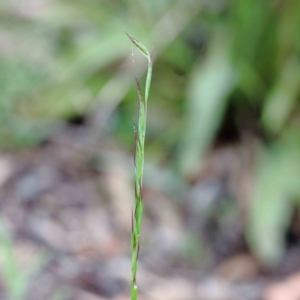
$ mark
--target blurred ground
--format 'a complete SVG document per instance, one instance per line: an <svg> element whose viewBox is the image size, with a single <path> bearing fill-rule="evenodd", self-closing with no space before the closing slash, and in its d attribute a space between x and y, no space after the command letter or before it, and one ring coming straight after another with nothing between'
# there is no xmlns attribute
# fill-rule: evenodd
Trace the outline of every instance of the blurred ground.
<svg viewBox="0 0 300 300"><path fill-rule="evenodd" d="M67 293L73 294L70 299L128 299L128 288L130 280L130 259L129 246L131 226L130 219L133 195L131 172L132 157L125 155L115 143L107 141L98 144L88 143L89 127L73 125L67 127L58 135L36 148L9 155L2 155L1 210L5 225L12 239L13 249L21 274L43 260L32 272L26 299L49 299L62 292L62 299L68 299ZM145 217L141 247L139 278L141 293L145 299L237 299L243 295L244 299L258 299L264 280L259 278L259 266L247 251L243 236L243 223L234 210L227 213L235 218L219 220L216 214L222 207L221 201L230 194L247 192L251 162L251 153L246 153L246 148L233 146L217 150L208 157L206 168L196 180L193 188L179 202L150 184L145 187ZM210 249L204 249L197 237L205 234ZM164 180L163 170L154 170L157 176ZM232 189L238 183L239 189ZM5 291L0 299L5 299Z"/></svg>
<svg viewBox="0 0 300 300"><path fill-rule="evenodd" d="M121 150L118 144L106 139L95 145L89 137L89 128L85 125L68 125L57 135L37 147L15 153L2 153L1 158L1 213L8 246L4 247L2 268L13 275L12 285L19 285L17 278L26 281L24 299L128 299L130 279L130 217L133 200L132 177L132 157ZM244 219L248 203L234 203L232 199L247 199L251 191L252 161L256 146L255 141L244 145L220 146L209 154L202 171L197 175L192 186L180 201L156 187L150 178L146 181L144 194L145 210L138 277L141 299L261 299L265 292L269 295L267 299L298 299L289 297L289 288L283 298L276 295L285 292L276 292L277 287L269 291L269 284L281 277L296 271L300 266L300 258L298 252L294 258L287 253L276 271L266 271L248 250L244 235ZM148 169L163 181L169 180L162 169ZM7 282L2 278L1 299L12 299L7 295ZM13 258L14 262L5 261Z"/></svg>
<svg viewBox="0 0 300 300"><path fill-rule="evenodd" d="M136 74L144 88L146 61L131 45L124 30L155 51L153 76L148 109L145 172L143 191L145 210L142 231L138 278L141 300L298 300L300 296L300 200L300 139L300 38L300 2L276 0L151 0L84 0L1 0L0 6L0 300L73 300L129 299L131 214L134 200L133 177L133 127L137 112L137 97L132 74Z"/></svg>

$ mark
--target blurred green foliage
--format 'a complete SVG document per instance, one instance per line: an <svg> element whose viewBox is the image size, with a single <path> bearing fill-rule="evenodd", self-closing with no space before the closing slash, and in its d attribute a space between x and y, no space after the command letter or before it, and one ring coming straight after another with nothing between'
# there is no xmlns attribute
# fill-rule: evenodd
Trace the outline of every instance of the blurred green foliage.
<svg viewBox="0 0 300 300"><path fill-rule="evenodd" d="M132 117L136 109L133 79L130 72L143 76L146 66L131 47L124 33L126 31L155 49L155 64L148 122L148 141L149 157L157 162L167 161L185 175L191 174L213 142L227 115L229 107L233 108L232 120L241 136L245 131L255 129L247 126L244 121L250 114L259 130L264 151L259 161L253 205L249 222L249 238L257 255L271 264L278 261L283 245L283 232L288 222L291 200L299 198L300 192L297 188L299 161L299 105L300 71L299 56L300 2L296 0L213 0L209 1L141 0L118 1L114 0L32 0L24 1L2 0L0 6L0 139L2 148L32 144L45 138L60 128L65 121L79 115L100 115L103 121L100 130L115 134L127 147L132 148ZM273 236L268 245L263 233Z"/></svg>
<svg viewBox="0 0 300 300"><path fill-rule="evenodd" d="M4 224L0 219L0 262L2 266L1 272L6 284L6 291L8 298L14 300L18 300L25 299L26 292L30 285L33 279L38 273L40 269L44 266L48 258L44 255L39 255L31 265L27 266L25 270L21 268L17 260L14 249L13 245L13 241L7 229Z"/></svg>

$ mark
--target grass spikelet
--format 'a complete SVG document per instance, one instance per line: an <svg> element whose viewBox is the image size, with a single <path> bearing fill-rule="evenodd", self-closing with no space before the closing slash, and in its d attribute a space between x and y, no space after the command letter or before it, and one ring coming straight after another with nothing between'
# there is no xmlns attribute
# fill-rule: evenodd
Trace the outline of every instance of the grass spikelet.
<svg viewBox="0 0 300 300"><path fill-rule="evenodd" d="M138 122L137 127L134 125L134 135L135 145L134 156L135 172L134 176L135 184L135 207L132 216L132 233L131 240L132 262L131 270L132 274L131 289L131 300L137 300L138 294L137 282L136 280L138 260L139 250L139 240L141 228L143 213L142 185L144 166L144 146L146 130L147 102L150 89L152 72L153 54L153 50L150 54L144 45L128 34L126 33L131 41L141 52L148 60L148 68L146 81L145 94L143 98L139 80L135 77L138 94Z"/></svg>

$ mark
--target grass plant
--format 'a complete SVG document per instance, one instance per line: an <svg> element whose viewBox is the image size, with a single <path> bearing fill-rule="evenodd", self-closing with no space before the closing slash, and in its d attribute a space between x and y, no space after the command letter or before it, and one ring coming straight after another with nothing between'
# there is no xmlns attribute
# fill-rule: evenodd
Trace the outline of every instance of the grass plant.
<svg viewBox="0 0 300 300"><path fill-rule="evenodd" d="M146 81L145 94L143 97L140 85L137 77L135 77L138 93L138 122L137 126L134 126L134 133L135 145L134 158L135 170L134 174L135 186L135 207L132 213L132 232L131 241L132 261L131 270L132 274L131 289L131 300L136 300L138 296L138 290L136 281L139 250L139 239L141 228L143 213L142 185L144 165L144 146L146 130L147 104L150 89L152 73L153 55L153 50L150 54L145 46L128 34L127 35L132 42L148 60L148 68Z"/></svg>

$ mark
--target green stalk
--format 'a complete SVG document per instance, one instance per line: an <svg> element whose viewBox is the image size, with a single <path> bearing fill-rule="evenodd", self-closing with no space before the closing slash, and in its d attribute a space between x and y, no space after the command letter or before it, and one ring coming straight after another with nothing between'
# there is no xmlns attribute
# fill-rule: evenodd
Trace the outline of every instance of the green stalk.
<svg viewBox="0 0 300 300"><path fill-rule="evenodd" d="M148 60L148 68L146 81L145 96L143 97L138 79L135 77L138 93L138 123L137 128L134 126L135 146L134 158L135 170L134 178L135 180L135 208L132 214L132 231L131 242L132 260L131 271L132 275L131 290L131 300L137 300L138 291L136 279L139 250L139 241L143 212L142 185L144 166L144 146L146 130L147 103L149 94L152 74L153 52L150 55L146 47L131 36L127 34L131 41L141 52Z"/></svg>

